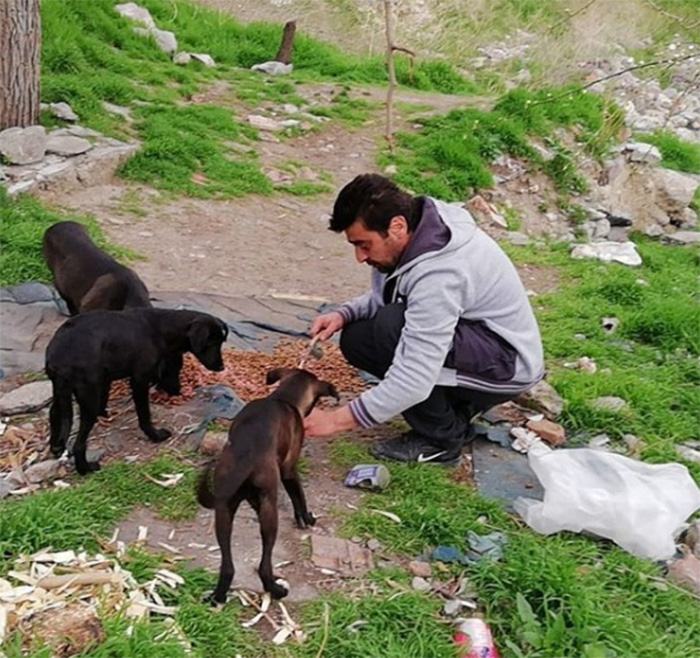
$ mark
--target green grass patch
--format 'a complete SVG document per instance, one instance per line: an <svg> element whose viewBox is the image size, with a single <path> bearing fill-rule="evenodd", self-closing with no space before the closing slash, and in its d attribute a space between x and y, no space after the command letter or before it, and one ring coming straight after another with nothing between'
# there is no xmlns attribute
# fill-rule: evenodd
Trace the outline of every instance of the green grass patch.
<svg viewBox="0 0 700 658"><path fill-rule="evenodd" d="M323 183L317 183L305 181L297 181L290 184L278 186L277 190L296 196L313 196L331 192L332 188L328 185Z"/></svg>
<svg viewBox="0 0 700 658"><path fill-rule="evenodd" d="M357 127L364 125L381 106L381 103L367 101L360 98L352 98L349 93L350 87L345 87L332 98L330 105L322 107L314 107L310 108L309 112L315 115L337 120L348 126Z"/></svg>
<svg viewBox="0 0 700 658"><path fill-rule="evenodd" d="M26 281L50 281L51 275L42 253L43 235L47 228L59 221L70 219L84 224L93 240L101 247L119 259L132 259L136 257L135 253L108 243L94 218L87 216L69 216L47 208L34 198L26 195L21 195L17 198L9 198L4 188L0 186L0 285L5 286L13 285Z"/></svg>
<svg viewBox="0 0 700 658"><path fill-rule="evenodd" d="M700 174L700 145L690 143L683 140L670 131L658 131L650 135L640 135L637 137L640 141L652 144L658 148L662 156L662 166L679 171L697 174Z"/></svg>
<svg viewBox="0 0 700 658"><path fill-rule="evenodd" d="M502 97L490 112L473 109L455 110L444 116L419 119L424 128L415 134L401 133L397 135L398 148L395 156L381 155L381 164L397 164L396 182L418 193L427 194L450 200L463 199L476 189L493 187L493 178L488 165L503 153L529 161L548 175L561 193L580 193L586 190L585 180L579 173L572 153L550 135L558 128L568 128L589 152L603 153L613 138L612 127L622 118L619 110L601 97L571 87L541 92L512 91ZM531 136L544 137L553 155L547 160L530 144Z"/></svg>
<svg viewBox="0 0 700 658"><path fill-rule="evenodd" d="M255 152L239 153L226 147L225 140L256 139L256 132L249 127L237 121L230 110L212 105L198 105L188 106L161 105L141 107L137 111L138 127L145 140L143 148L120 168L120 173L124 178L150 184L159 189L182 193L197 197L234 197L253 192L267 194L272 191L272 185L259 169Z"/></svg>

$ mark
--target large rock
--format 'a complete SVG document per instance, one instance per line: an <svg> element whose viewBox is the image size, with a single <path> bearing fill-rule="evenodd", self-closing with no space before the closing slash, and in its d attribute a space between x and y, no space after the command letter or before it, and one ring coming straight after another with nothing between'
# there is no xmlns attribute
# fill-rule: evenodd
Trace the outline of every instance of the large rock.
<svg viewBox="0 0 700 658"><path fill-rule="evenodd" d="M564 407L564 401L554 388L545 380L541 380L537 384L527 391L518 395L515 400L518 404L542 413L552 420L556 419L562 412Z"/></svg>
<svg viewBox="0 0 700 658"><path fill-rule="evenodd" d="M631 266L638 266L642 264L642 260L636 249L636 245L632 242L620 242L603 241L601 242L583 244L575 246L571 253L571 257L575 259L594 258L607 263L616 262Z"/></svg>
<svg viewBox="0 0 700 658"><path fill-rule="evenodd" d="M25 128L15 127L0 132L0 154L12 164L21 165L33 163L42 160L46 152L47 137L44 126L30 126Z"/></svg>
<svg viewBox="0 0 700 658"><path fill-rule="evenodd" d="M652 171L652 180L656 189L656 202L669 214L680 214L689 206L700 183L690 175L667 169L659 168Z"/></svg>
<svg viewBox="0 0 700 658"><path fill-rule="evenodd" d="M173 32L162 30L155 28L147 28L149 29L134 27L134 32L143 36L153 36L159 48L163 51L169 54L175 53L178 48L177 40Z"/></svg>
<svg viewBox="0 0 700 658"><path fill-rule="evenodd" d="M47 141L47 151L53 153L63 156L74 156L85 152L92 148L92 144L88 140L81 137L73 136L62 136L50 135Z"/></svg>
<svg viewBox="0 0 700 658"><path fill-rule="evenodd" d="M639 162L652 165L657 164L661 161L662 157L660 152L656 146L642 142L631 142L623 145L622 152L627 154L629 158L632 162Z"/></svg>
<svg viewBox="0 0 700 658"><path fill-rule="evenodd" d="M50 381L36 381L22 386L4 395L0 399L0 415L12 415L26 413L30 413L41 409L49 404L52 398L52 385Z"/></svg>
<svg viewBox="0 0 700 658"><path fill-rule="evenodd" d="M680 231L663 236L662 240L670 244L677 244L681 245L696 244L700 243L700 232L694 231Z"/></svg>
<svg viewBox="0 0 700 658"><path fill-rule="evenodd" d="M115 10L124 17L136 22L142 23L144 25L149 28L156 28L156 24L150 13L147 9L141 7L135 3L131 2L127 3L115 5Z"/></svg>

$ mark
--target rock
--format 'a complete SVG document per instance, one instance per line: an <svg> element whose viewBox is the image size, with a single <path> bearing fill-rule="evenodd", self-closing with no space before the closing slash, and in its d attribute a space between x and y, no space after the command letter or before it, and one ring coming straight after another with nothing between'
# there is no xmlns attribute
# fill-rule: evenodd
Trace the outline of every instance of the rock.
<svg viewBox="0 0 700 658"><path fill-rule="evenodd" d="M607 447L610 443L610 437L605 434L600 434L591 438L588 443L588 447L592 449L607 449Z"/></svg>
<svg viewBox="0 0 700 658"><path fill-rule="evenodd" d="M692 448L686 445L676 445L675 448L676 453L682 458L688 461L694 462L700 464L700 451Z"/></svg>
<svg viewBox="0 0 700 658"><path fill-rule="evenodd" d="M601 219L593 224L593 239L600 240L604 240L608 235L610 233L611 227L610 221L606 218Z"/></svg>
<svg viewBox="0 0 700 658"><path fill-rule="evenodd" d="M613 226L610 230L608 234L608 241L612 242L623 243L627 242L629 238L628 234L629 230L627 227L617 226Z"/></svg>
<svg viewBox="0 0 700 658"><path fill-rule="evenodd" d="M682 547L681 550L684 555L682 559L673 561L669 566L668 571L668 578L672 581L686 588L697 595L700 595L700 561L695 555L691 553L689 547Z"/></svg>
<svg viewBox="0 0 700 658"><path fill-rule="evenodd" d="M661 154L657 147L651 144L640 142L630 142L623 145L621 149L622 152L627 154L629 158L632 162L640 162L652 165L658 164L662 158Z"/></svg>
<svg viewBox="0 0 700 658"><path fill-rule="evenodd" d="M533 387L527 391L518 395L514 400L518 404L523 406L545 414L551 420L555 419L562 413L564 406L564 402L562 398L550 384L543 379Z"/></svg>
<svg viewBox="0 0 700 658"><path fill-rule="evenodd" d="M13 300L19 304L29 304L41 302L52 302L55 298L53 290L44 284L36 282L30 282L16 285L6 289L10 293Z"/></svg>
<svg viewBox="0 0 700 658"><path fill-rule="evenodd" d="M700 184L696 179L689 175L672 170L661 168L657 168L652 173L652 177L656 190L656 203L662 207L668 213L681 213L692 201L696 190Z"/></svg>
<svg viewBox="0 0 700 658"><path fill-rule="evenodd" d="M394 175L398 172L398 167L394 164L390 164L385 167L384 172L385 174L389 176Z"/></svg>
<svg viewBox="0 0 700 658"><path fill-rule="evenodd" d="M432 588L431 584L424 578L420 577L414 577L411 582L411 586L413 590L420 592L429 592Z"/></svg>
<svg viewBox="0 0 700 658"><path fill-rule="evenodd" d="M266 168L262 171L268 179L275 185L290 183L293 181L293 175L278 170L273 168Z"/></svg>
<svg viewBox="0 0 700 658"><path fill-rule="evenodd" d="M311 548L312 552L311 559L315 566L319 568L331 569L344 575L356 577L362 575L372 568L373 564L372 554L370 550L354 544L348 540L316 534L311 534Z"/></svg>
<svg viewBox="0 0 700 658"><path fill-rule="evenodd" d="M647 227L644 232L648 237L658 237L664 234L664 230L657 224L652 224Z"/></svg>
<svg viewBox="0 0 700 658"><path fill-rule="evenodd" d="M529 420L526 425L528 429L534 432L552 446L558 446L563 444L566 440L565 431L563 427L557 423L545 419L540 420Z"/></svg>
<svg viewBox="0 0 700 658"><path fill-rule="evenodd" d="M147 9L141 7L135 3L130 2L128 3L115 5L115 10L124 17L133 21L139 22L149 28L156 28L155 22L150 13Z"/></svg>
<svg viewBox="0 0 700 658"><path fill-rule="evenodd" d="M620 322L617 317L602 317L601 320L601 324L603 329L606 334L612 334L616 331L619 326Z"/></svg>
<svg viewBox="0 0 700 658"><path fill-rule="evenodd" d="M53 115L58 118L67 121L74 122L79 119L78 115L73 110L70 105L64 102L59 102L55 103L50 103L49 108Z"/></svg>
<svg viewBox="0 0 700 658"><path fill-rule="evenodd" d="M692 208L688 207L683 210L679 217L679 223L681 228L686 229L692 229L697 227L699 222L698 215Z"/></svg>
<svg viewBox="0 0 700 658"><path fill-rule="evenodd" d="M590 221L596 222L607 218L607 214L604 212L595 208L589 207L583 207Z"/></svg>
<svg viewBox="0 0 700 658"><path fill-rule="evenodd" d="M408 563L408 568L412 575L423 578L429 578L431 575L431 566L429 563L422 561L415 560Z"/></svg>
<svg viewBox="0 0 700 658"><path fill-rule="evenodd" d="M607 411L615 413L619 412L627 408L628 406L627 402L622 398L614 396L603 396L592 401L591 406L596 409L602 411Z"/></svg>
<svg viewBox="0 0 700 658"><path fill-rule="evenodd" d="M269 75L281 75L290 74L293 70L293 64L286 64L276 61L269 61L259 64L253 65L251 68L252 71L257 71L265 73Z"/></svg>
<svg viewBox="0 0 700 658"><path fill-rule="evenodd" d="M187 52L182 51L177 53L173 57L173 62L178 65L184 65L188 64L191 60L192 56Z"/></svg>
<svg viewBox="0 0 700 658"><path fill-rule="evenodd" d="M75 136L80 137L100 137L103 135L101 133L95 130L84 127L79 125L75 125L67 128L68 133Z"/></svg>
<svg viewBox="0 0 700 658"><path fill-rule="evenodd" d="M454 599L450 599L444 603L443 610L443 614L446 616L451 617L455 616L461 611L462 605L461 601Z"/></svg>
<svg viewBox="0 0 700 658"><path fill-rule="evenodd" d="M199 447L200 452L207 455L216 455L220 454L228 439L228 435L227 432L214 432L208 431L203 437Z"/></svg>
<svg viewBox="0 0 700 658"><path fill-rule="evenodd" d="M30 483L37 484L54 477L57 474L60 463L58 459L52 459L33 464L24 471L25 478Z"/></svg>
<svg viewBox="0 0 700 658"><path fill-rule="evenodd" d="M14 489L18 488L14 482L8 478L0 478L0 500L8 496Z"/></svg>
<svg viewBox="0 0 700 658"><path fill-rule="evenodd" d="M170 54L176 52L178 47L177 40L173 32L162 30L155 28L142 28L137 27L133 28L134 32L143 36L153 36L158 46L162 51Z"/></svg>
<svg viewBox="0 0 700 658"><path fill-rule="evenodd" d="M212 68L216 67L216 64L212 57L208 54L202 53L191 53L191 58L203 64L207 67Z"/></svg>
<svg viewBox="0 0 700 658"><path fill-rule="evenodd" d="M523 233L511 231L506 234L507 238L512 245L519 246L527 246L530 241L529 237Z"/></svg>
<svg viewBox="0 0 700 658"><path fill-rule="evenodd" d="M37 182L36 180L25 180L11 185L7 188L7 192L10 197L13 197L19 194L25 193L29 191L35 187Z"/></svg>
<svg viewBox="0 0 700 658"><path fill-rule="evenodd" d="M92 143L82 137L70 136L49 136L47 143L47 152L55 153L62 156L71 156L78 155L92 149Z"/></svg>
<svg viewBox="0 0 700 658"><path fill-rule="evenodd" d="M625 444L627 449L631 456L638 456L641 450L643 443L641 439L636 436L632 434L624 434L622 438Z"/></svg>
<svg viewBox="0 0 700 658"><path fill-rule="evenodd" d="M10 128L0 132L0 153L10 164L23 165L40 161L45 156L47 138L45 128L41 126L30 126L25 128Z"/></svg>
<svg viewBox="0 0 700 658"><path fill-rule="evenodd" d="M248 122L254 127L264 131L277 132L284 130L284 126L279 122L270 118L258 115L249 115L247 118Z"/></svg>
<svg viewBox="0 0 700 658"><path fill-rule="evenodd" d="M50 403L52 398L52 385L50 381L38 381L23 385L16 389L7 393L0 398L0 415L12 415L37 411L41 409Z"/></svg>
<svg viewBox="0 0 700 658"><path fill-rule="evenodd" d="M700 232L694 231L677 231L679 232L664 235L661 241L671 244L684 245L700 243Z"/></svg>
<svg viewBox="0 0 700 658"><path fill-rule="evenodd" d="M486 222L497 225L503 228L508 228L507 220L499 213L494 205L489 203L480 195L476 195L466 203L466 207L470 213L474 216L477 221Z"/></svg>
<svg viewBox="0 0 700 658"><path fill-rule="evenodd" d="M685 530L681 539L688 547L696 557L700 557L700 518L691 523L689 527Z"/></svg>
<svg viewBox="0 0 700 658"><path fill-rule="evenodd" d="M372 538L368 540L367 544L367 548L372 551L378 551L382 549L383 548L383 544L375 538Z"/></svg>
<svg viewBox="0 0 700 658"><path fill-rule="evenodd" d="M113 104L107 101L102 101L102 105L105 110L113 114L119 115L125 118L129 118L131 114L131 110L130 108Z"/></svg>
<svg viewBox="0 0 700 658"><path fill-rule="evenodd" d="M604 262L609 263L614 261L631 266L638 266L642 264L641 256L636 252L636 245L632 242L621 243L606 241L592 243L574 246L570 256L575 259L591 258L595 258Z"/></svg>

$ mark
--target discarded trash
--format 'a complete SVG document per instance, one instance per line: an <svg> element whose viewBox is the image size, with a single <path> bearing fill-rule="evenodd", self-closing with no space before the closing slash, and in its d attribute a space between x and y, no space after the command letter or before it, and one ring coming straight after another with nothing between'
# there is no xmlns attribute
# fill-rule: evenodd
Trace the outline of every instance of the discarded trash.
<svg viewBox="0 0 700 658"><path fill-rule="evenodd" d="M377 465L361 464L353 467L346 477L344 484L348 487L355 487L367 489L383 490L388 486L391 478L389 470L383 465Z"/></svg>
<svg viewBox="0 0 700 658"><path fill-rule="evenodd" d="M466 565L467 563L465 553L456 548L451 546L442 545L437 547L432 551L427 554L428 559L445 563L452 563L457 562Z"/></svg>
<svg viewBox="0 0 700 658"><path fill-rule="evenodd" d="M412 579L411 584L412 588L416 591L421 592L426 592L431 591L432 587L428 580L424 578L416 576Z"/></svg>
<svg viewBox="0 0 700 658"><path fill-rule="evenodd" d="M610 334L614 333L617 329L620 322L618 318L614 317L601 317L601 322L603 329L606 334Z"/></svg>
<svg viewBox="0 0 700 658"><path fill-rule="evenodd" d="M541 442L540 437L535 433L522 427L514 427L510 430L510 434L516 439L512 442L511 447L518 452L527 453L532 447L534 445Z"/></svg>
<svg viewBox="0 0 700 658"><path fill-rule="evenodd" d="M580 358L574 362L566 362L562 365L567 368L576 369L592 374L594 374L597 370L597 365L594 360L589 357L584 356Z"/></svg>
<svg viewBox="0 0 700 658"><path fill-rule="evenodd" d="M676 463L655 465L642 463L621 455L585 448L553 451L541 442L533 446L528 455L529 464L545 489L544 501L520 497L515 502L515 509L530 527L545 535L565 530L576 532L584 531L613 541L626 550L639 557L659 560L671 558L675 554L674 533L700 505L700 490L685 466Z"/></svg>
<svg viewBox="0 0 700 658"><path fill-rule="evenodd" d="M500 658L499 654L494 642L489 626L483 619L476 617L465 619L458 619L458 629L454 636L454 641L459 650L459 658Z"/></svg>
<svg viewBox="0 0 700 658"><path fill-rule="evenodd" d="M457 562L464 565L475 564L483 559L500 560L503 556L503 550L509 540L502 532L495 532L485 535L480 535L470 530L467 536L469 550L464 552L452 546L442 545L427 553L427 559L447 563Z"/></svg>

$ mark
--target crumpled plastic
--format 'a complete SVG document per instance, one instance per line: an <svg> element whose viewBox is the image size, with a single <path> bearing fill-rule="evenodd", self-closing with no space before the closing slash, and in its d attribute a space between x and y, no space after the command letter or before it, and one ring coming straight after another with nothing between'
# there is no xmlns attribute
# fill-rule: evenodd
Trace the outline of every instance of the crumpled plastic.
<svg viewBox="0 0 700 658"><path fill-rule="evenodd" d="M685 466L678 464L647 464L617 454L583 448L553 451L541 442L536 442L528 453L529 464L545 490L544 501L520 497L515 501L514 508L532 529L542 534L550 534L565 530L579 533L584 532L609 539L636 556L656 560L670 559L675 553L674 535L692 513L700 508L700 490Z"/></svg>
<svg viewBox="0 0 700 658"><path fill-rule="evenodd" d="M497 561L503 558L503 551L508 542L507 536L500 532L495 532L485 535L479 535L472 531L468 531L467 540L470 550L464 552L453 546L442 545L429 552L426 557L431 560L447 563L459 563L463 565L472 565L484 559Z"/></svg>

